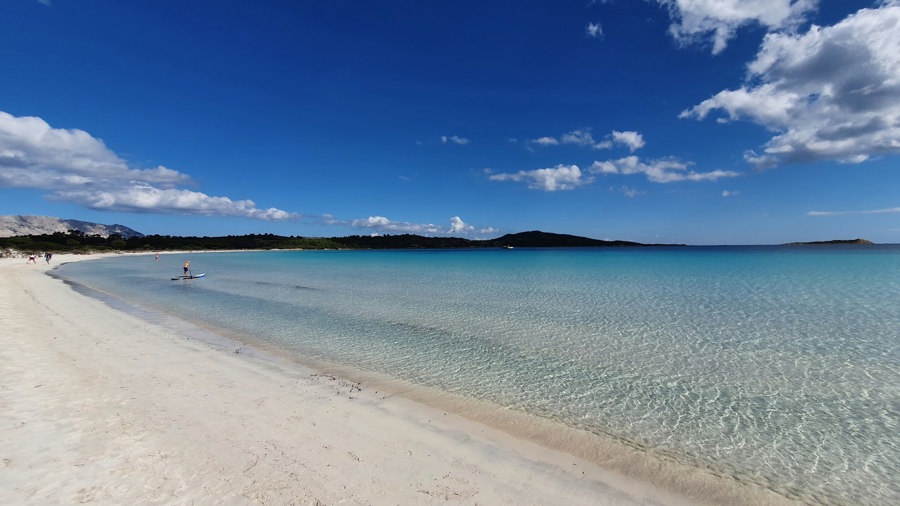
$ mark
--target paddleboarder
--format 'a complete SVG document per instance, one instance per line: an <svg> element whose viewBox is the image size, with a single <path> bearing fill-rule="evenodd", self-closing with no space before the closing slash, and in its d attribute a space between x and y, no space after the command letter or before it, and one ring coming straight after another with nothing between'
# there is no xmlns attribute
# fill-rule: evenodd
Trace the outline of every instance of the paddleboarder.
<svg viewBox="0 0 900 506"><path fill-rule="evenodd" d="M184 276L189 276L190 270L190 261L185 261L183 268L184 274Z"/></svg>

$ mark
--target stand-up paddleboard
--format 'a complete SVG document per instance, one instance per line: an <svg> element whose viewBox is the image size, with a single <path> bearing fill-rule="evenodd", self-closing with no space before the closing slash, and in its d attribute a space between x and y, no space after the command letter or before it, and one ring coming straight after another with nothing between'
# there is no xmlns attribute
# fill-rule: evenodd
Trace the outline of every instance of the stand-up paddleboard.
<svg viewBox="0 0 900 506"><path fill-rule="evenodd" d="M171 280L183 280L196 279L201 278L205 276L205 273L199 273L201 274L193 275L185 275L173 277L172 276Z"/></svg>

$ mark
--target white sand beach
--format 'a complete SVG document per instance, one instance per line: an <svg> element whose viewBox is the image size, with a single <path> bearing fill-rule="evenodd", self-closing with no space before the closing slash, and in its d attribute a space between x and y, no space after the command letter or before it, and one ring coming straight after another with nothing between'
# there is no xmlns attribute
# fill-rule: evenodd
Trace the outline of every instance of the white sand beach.
<svg viewBox="0 0 900 506"><path fill-rule="evenodd" d="M424 404L292 364L263 360L176 334L166 326L144 321L77 292L45 272L53 266L87 257L57 254L48 266L41 258L36 265L21 259L0 259L0 496L0 504L486 504L617 504L778 503L783 499L740 487L716 495L690 484L655 483L652 474L637 480L609 470L585 458L554 450Z"/></svg>

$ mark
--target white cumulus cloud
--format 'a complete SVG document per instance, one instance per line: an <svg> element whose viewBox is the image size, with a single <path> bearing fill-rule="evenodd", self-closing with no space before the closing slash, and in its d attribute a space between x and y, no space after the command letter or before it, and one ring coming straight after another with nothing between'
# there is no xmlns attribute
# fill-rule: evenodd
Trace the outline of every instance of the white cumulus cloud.
<svg viewBox="0 0 900 506"><path fill-rule="evenodd" d="M724 114L719 121L750 120L774 132L774 136L758 152L747 152L746 159L760 167L769 167L784 163L824 160L858 163L879 155L900 153L900 13L900 2L888 1L877 8L861 10L832 26L824 27L813 26L805 34L771 33L766 36L755 58L748 66L747 82L737 90L724 90L684 112L680 116L704 119L716 110Z"/></svg>
<svg viewBox="0 0 900 506"><path fill-rule="evenodd" d="M797 28L817 6L818 0L656 0L659 4L667 8L673 21L669 29L670 34L681 44L688 45L711 39L713 55L721 53L740 28L747 25L761 25L769 31L791 30Z"/></svg>
<svg viewBox="0 0 900 506"><path fill-rule="evenodd" d="M471 232L475 230L474 226L467 224L458 216L455 216L451 218L450 228L447 232L449 233L466 234Z"/></svg>
<svg viewBox="0 0 900 506"><path fill-rule="evenodd" d="M642 148L645 144L645 141L640 133L633 131L613 131L611 135L614 143L627 146L632 153L638 149Z"/></svg>
<svg viewBox="0 0 900 506"><path fill-rule="evenodd" d="M489 180L497 181L525 182L529 188L545 191L571 190L591 182L592 178L584 176L577 165L566 165L560 164L555 167L532 170L524 170L514 173L489 174Z"/></svg>
<svg viewBox="0 0 900 506"><path fill-rule="evenodd" d="M736 177L741 174L733 171L718 170L706 172L698 172L688 169L692 164L674 159L666 159L652 160L648 162L641 161L638 156L629 156L620 159L608 161L595 161L590 168L590 173L605 174L616 174L625 175L644 174L649 181L657 183L667 183L685 181L711 181L723 178Z"/></svg>
<svg viewBox="0 0 900 506"><path fill-rule="evenodd" d="M434 234L443 232L443 228L433 224L420 224L408 222L402 222L394 221L382 216L372 216L365 219L358 219L350 221L350 225L356 228L363 228L376 230L380 233L393 233Z"/></svg>
<svg viewBox="0 0 900 506"><path fill-rule="evenodd" d="M545 136L546 137L541 137L532 141L534 143L543 146L548 146L559 145L560 141L553 137Z"/></svg>
<svg viewBox="0 0 900 506"><path fill-rule="evenodd" d="M474 233L495 233L496 229L490 227L479 229L466 223L458 216L453 216L450 220L449 228L431 224L425 224L390 220L383 216L371 216L367 218L351 220L348 224L353 227L372 230L375 235L386 233L403 233L425 235L444 235L448 234L463 235L470 235ZM336 220L330 224L343 224Z"/></svg>
<svg viewBox="0 0 900 506"><path fill-rule="evenodd" d="M260 210L251 200L233 200L227 197L216 197L182 188L192 180L187 174L161 166L143 169L131 168L99 139L82 130L53 128L43 119L36 117L16 117L0 110L0 186L45 190L51 199L69 202L95 209L143 212L236 216L267 220L281 220L296 217L295 214L272 208Z"/></svg>
<svg viewBox="0 0 900 506"><path fill-rule="evenodd" d="M590 130L575 130L561 135L561 142L564 144L568 144L592 147L597 147L598 142L594 140Z"/></svg>
<svg viewBox="0 0 900 506"><path fill-rule="evenodd" d="M645 143L641 134L634 131L613 131L601 140L594 139L593 134L590 129L576 129L559 136L559 138L552 136L545 136L530 141L530 143L542 146L555 146L563 144L568 145L583 146L595 149L609 149L616 145L621 145L626 147L632 152L643 147Z"/></svg>

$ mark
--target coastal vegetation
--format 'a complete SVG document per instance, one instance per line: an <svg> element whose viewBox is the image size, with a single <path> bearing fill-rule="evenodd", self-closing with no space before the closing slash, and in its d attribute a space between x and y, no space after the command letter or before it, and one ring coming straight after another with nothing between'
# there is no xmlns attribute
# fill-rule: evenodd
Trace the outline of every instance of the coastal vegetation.
<svg viewBox="0 0 900 506"><path fill-rule="evenodd" d="M481 248L531 248L652 246L648 244L626 241L607 241L571 235L534 231L505 235L497 238L476 240L454 237L431 237L409 234L366 236L323 237L284 236L271 234L254 234L211 237L154 235L137 235L125 236L115 233L107 235L92 234L77 230L61 232L0 237L0 256L16 256L20 253L50 252L82 254L108 252L201 251L296 249L322 250L401 249L458 249ZM864 239L811 242L798 242L785 244L785 246L851 245L868 245L873 243Z"/></svg>
<svg viewBox="0 0 900 506"><path fill-rule="evenodd" d="M840 240L818 241L810 242L796 242L788 243L787 246L807 246L830 245L870 245L875 244L870 241L860 238L856 238L858 239Z"/></svg>
<svg viewBox="0 0 900 506"><path fill-rule="evenodd" d="M411 234L368 236L361 235L325 238L260 234L213 237L148 235L124 237L118 234L111 234L105 237L98 234L89 234L76 230L46 234L23 235L0 238L0 250L27 252L85 253L118 251L129 252L221 250L312 249L421 249L527 247L594 247L645 246L640 243L625 241L606 241L570 235L534 231L506 235L493 239L479 240L451 237L428 237Z"/></svg>

